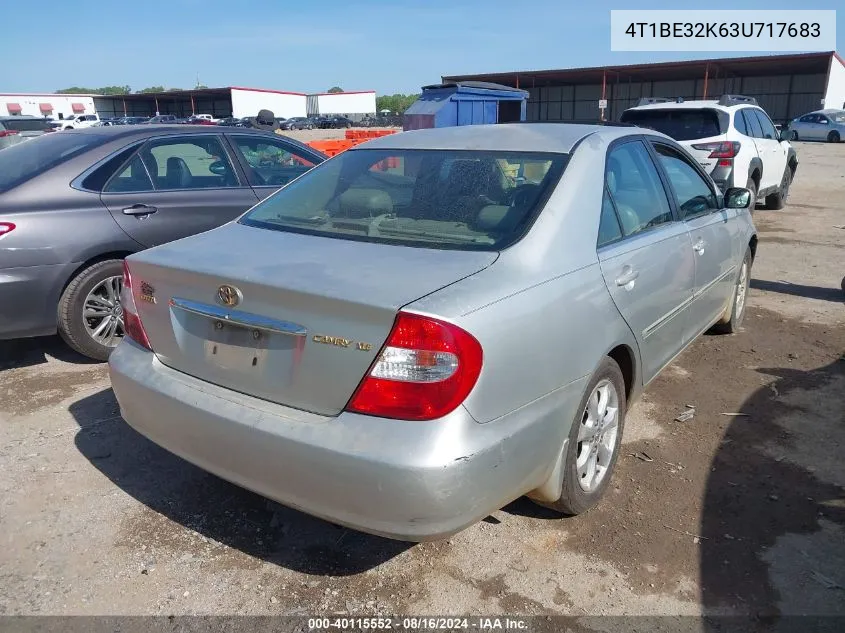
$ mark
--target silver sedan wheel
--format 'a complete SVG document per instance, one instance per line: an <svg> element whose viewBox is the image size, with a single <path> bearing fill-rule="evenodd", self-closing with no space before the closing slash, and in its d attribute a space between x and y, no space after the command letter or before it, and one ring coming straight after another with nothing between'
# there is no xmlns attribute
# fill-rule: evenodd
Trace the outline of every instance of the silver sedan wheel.
<svg viewBox="0 0 845 633"><path fill-rule="evenodd" d="M89 334L96 342L108 347L115 347L120 341L124 334L124 324L122 307L120 303L120 296L122 288L122 276L113 276L100 281L88 294L83 305L83 322Z"/></svg>
<svg viewBox="0 0 845 633"><path fill-rule="evenodd" d="M738 321L742 315L744 308L746 299L748 284L748 267L747 262L744 261L742 265L736 291L735 308L735 317Z"/></svg>
<svg viewBox="0 0 845 633"><path fill-rule="evenodd" d="M607 475L613 459L618 431L619 413L619 398L614 384L608 380L602 380L597 384L589 398L582 419L578 435L576 466L580 486L586 492L590 493L597 489Z"/></svg>

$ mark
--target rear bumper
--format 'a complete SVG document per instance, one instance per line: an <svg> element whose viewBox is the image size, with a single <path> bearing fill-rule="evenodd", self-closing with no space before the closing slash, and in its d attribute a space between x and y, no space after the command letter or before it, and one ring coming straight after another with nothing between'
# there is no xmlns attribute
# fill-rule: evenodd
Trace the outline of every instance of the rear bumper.
<svg viewBox="0 0 845 633"><path fill-rule="evenodd" d="M572 419L574 409L561 411L560 404L577 407L583 385L579 382L556 392L552 408L547 397L496 421L478 425L462 407L443 419L430 422L406 422L345 413L332 417L316 415L250 397L199 380L162 365L152 353L125 339L109 358L112 384L124 418L134 429L175 454L223 478L283 504L336 523L383 536L410 541L434 540L456 533L541 484L548 475L569 427L560 420Z"/></svg>
<svg viewBox="0 0 845 633"><path fill-rule="evenodd" d="M8 339L55 334L57 329L57 305L60 293L68 277L78 264L59 264L53 265L0 269L0 339Z"/></svg>
<svg viewBox="0 0 845 633"><path fill-rule="evenodd" d="M735 186L734 181L734 166L720 166L718 165L711 171L710 175L723 194L728 189Z"/></svg>

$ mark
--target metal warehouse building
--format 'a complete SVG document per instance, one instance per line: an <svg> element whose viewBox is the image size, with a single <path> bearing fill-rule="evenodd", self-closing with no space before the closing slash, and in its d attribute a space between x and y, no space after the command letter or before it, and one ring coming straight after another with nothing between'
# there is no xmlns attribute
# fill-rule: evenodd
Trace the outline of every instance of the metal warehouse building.
<svg viewBox="0 0 845 633"><path fill-rule="evenodd" d="M835 52L731 58L586 68L491 73L443 77L444 82L468 81L472 80L499 83L530 91L526 118L530 121L548 121L595 122L601 118L600 100L606 100L605 120L617 121L624 109L636 105L641 97L660 97L692 99L717 98L722 94L738 94L755 97L776 123L784 123L804 113L822 108L845 108L845 61Z"/></svg>
<svg viewBox="0 0 845 633"><path fill-rule="evenodd" d="M225 87L188 90L175 90L153 93L118 95L114 96L49 94L0 94L0 115L19 115L50 116L55 119L66 118L73 114L97 114L101 117L132 116L152 116L156 114L173 114L179 117L186 117L195 114L210 114L216 117L232 116L239 117L255 116L261 108L271 110L277 118L304 117L312 113L308 107L312 99L320 114L344 114L354 118L375 113L375 91L312 95L304 93L240 87Z"/></svg>

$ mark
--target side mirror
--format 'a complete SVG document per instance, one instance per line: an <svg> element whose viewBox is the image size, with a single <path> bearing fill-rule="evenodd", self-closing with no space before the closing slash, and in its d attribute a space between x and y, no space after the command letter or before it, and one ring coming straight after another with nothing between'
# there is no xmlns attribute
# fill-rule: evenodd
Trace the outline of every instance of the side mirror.
<svg viewBox="0 0 845 633"><path fill-rule="evenodd" d="M210 172L218 176L227 176L228 172L227 166L221 161L216 161L211 163L208 168Z"/></svg>
<svg viewBox="0 0 845 633"><path fill-rule="evenodd" d="M751 191L745 188L736 187L727 189L724 195L725 208L740 209L749 208L751 201Z"/></svg>
<svg viewBox="0 0 845 633"><path fill-rule="evenodd" d="M785 127L780 129L779 136L780 141L786 141L791 140L793 132L788 128Z"/></svg>

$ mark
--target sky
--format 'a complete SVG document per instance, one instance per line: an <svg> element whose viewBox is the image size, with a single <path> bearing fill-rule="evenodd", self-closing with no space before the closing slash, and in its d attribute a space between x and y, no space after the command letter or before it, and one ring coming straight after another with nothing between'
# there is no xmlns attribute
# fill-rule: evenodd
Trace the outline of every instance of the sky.
<svg viewBox="0 0 845 633"><path fill-rule="evenodd" d="M35 19L29 2L8 2L3 10L3 22L21 27L4 28L0 37L0 60L14 62L0 65L0 92L48 92L72 86L130 85L133 91L158 84L169 88L191 88L199 82L210 87L239 86L318 93L336 85L346 90L375 90L380 94L417 92L421 86L439 82L442 75L636 63L765 53L647 53L611 52L609 35L610 9L685 9L677 0L603 3L565 0L428 0L347 0L235 2L228 0L145 0L125 4L42 0ZM818 0L798 7L794 0L707 0L707 9L837 9L839 43L845 35L845 10L838 1Z"/></svg>

